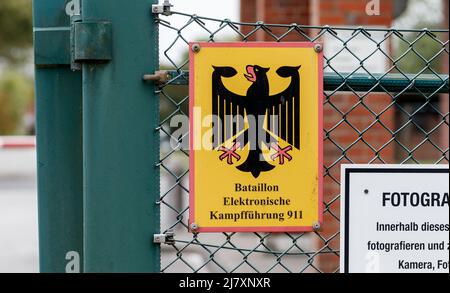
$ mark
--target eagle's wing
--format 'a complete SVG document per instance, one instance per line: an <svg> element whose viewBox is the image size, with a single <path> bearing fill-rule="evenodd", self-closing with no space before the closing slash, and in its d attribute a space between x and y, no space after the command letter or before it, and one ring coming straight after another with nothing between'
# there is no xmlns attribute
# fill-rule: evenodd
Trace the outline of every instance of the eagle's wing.
<svg viewBox="0 0 450 293"><path fill-rule="evenodd" d="M213 147L216 148L233 137L244 129L244 124L243 119L245 114L246 102L246 97L234 93L226 88L222 81L222 77L229 78L234 76L238 73L233 67L214 67L214 71L212 77L212 103L213 125Z"/></svg>
<svg viewBox="0 0 450 293"><path fill-rule="evenodd" d="M269 96L267 101L268 109L267 129L296 148L300 150L300 79L299 72L300 66L294 67L285 66L279 68L276 73L283 78L291 78L291 83L285 90L273 96Z"/></svg>

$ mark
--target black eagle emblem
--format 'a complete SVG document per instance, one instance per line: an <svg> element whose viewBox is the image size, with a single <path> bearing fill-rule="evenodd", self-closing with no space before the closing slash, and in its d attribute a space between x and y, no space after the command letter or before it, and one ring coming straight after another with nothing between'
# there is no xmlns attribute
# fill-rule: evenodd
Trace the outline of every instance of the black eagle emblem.
<svg viewBox="0 0 450 293"><path fill-rule="evenodd" d="M249 154L245 161L235 168L243 172L249 172L257 179L261 172L267 172L273 170L275 166L266 161L262 153L263 144L269 149L275 150L275 154L271 156L271 160L279 160L279 164L283 165L285 160L292 161L292 157L288 152L294 148L300 149L300 78L299 74L300 66L283 66L276 70L277 75L283 78L290 79L290 84L286 89L276 95L270 95L270 84L267 74L270 69L255 65L248 65L244 76L252 83L248 89L246 96L239 95L227 89L221 78L232 78L239 72L232 67L213 67L212 81L213 147L222 153L219 157L220 161L226 159L227 163L232 165L240 161L241 157L235 152L248 145L250 150ZM280 139L290 145L282 149L278 143ZM245 117L254 117L247 127L244 122ZM232 139L232 148L228 148L223 145Z"/></svg>

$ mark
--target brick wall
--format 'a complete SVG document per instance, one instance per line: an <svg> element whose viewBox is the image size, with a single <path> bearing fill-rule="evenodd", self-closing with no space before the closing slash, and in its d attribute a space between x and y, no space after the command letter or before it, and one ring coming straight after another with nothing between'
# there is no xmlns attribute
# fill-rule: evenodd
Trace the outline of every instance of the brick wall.
<svg viewBox="0 0 450 293"><path fill-rule="evenodd" d="M369 1L359 0L317 0L315 5L318 7L319 18L320 24L329 24L362 25L379 25L383 26L391 24L393 16L393 1L380 1L380 16L370 16L366 14L366 6Z"/></svg>
<svg viewBox="0 0 450 293"><path fill-rule="evenodd" d="M391 1L381 1L380 16L367 16L366 11L366 1L343 0L317 0L316 4L319 16L315 16L321 25L327 25L382 26L390 27L393 20L393 9ZM346 153L348 159L344 158L328 171L332 177L326 178L324 189L326 202L331 201L339 192L340 186L333 182L333 178L340 180L340 163L367 163L373 160L375 156L373 149L378 150L389 141L392 137L381 124L375 124L363 135L361 140ZM338 144L342 148L347 148L360 138L356 131L344 122L337 128L338 132L332 131L330 138L325 140L324 149L324 166L332 166L342 155L342 151L334 144ZM375 118L364 106L359 106L347 116L347 121L361 132L372 124ZM388 107L391 100L389 96L381 94L371 94L363 99L364 104L374 112L378 114ZM345 113L359 101L359 97L353 94L339 94L331 96L329 101L341 111ZM330 104L324 106L326 110L324 124L325 129L330 130L342 120L342 115L332 108ZM323 255L320 260L320 265L322 270L329 272L335 269L339 260L336 255ZM324 232L329 236L334 235L339 229L339 224L329 213L325 218ZM394 129L395 123L395 112L393 108L382 114L379 118L388 129ZM391 144L378 154L386 162L394 162L395 144ZM337 202L328 207L333 214L340 215L340 206ZM330 242L330 246L334 248L339 247L339 242L337 237L334 241ZM383 163L383 161L376 159L374 163Z"/></svg>

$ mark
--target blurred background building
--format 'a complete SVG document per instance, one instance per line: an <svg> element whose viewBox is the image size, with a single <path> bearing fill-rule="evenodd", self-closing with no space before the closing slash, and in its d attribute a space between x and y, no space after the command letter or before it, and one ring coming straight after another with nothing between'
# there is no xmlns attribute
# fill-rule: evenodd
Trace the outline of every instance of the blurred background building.
<svg viewBox="0 0 450 293"><path fill-rule="evenodd" d="M34 120L31 0L0 0L0 272L34 272L38 271L37 241L36 170L35 151L33 146ZM229 18L246 22L262 21L266 23L289 24L293 23L315 26L323 25L360 27L448 28L449 0L381 0L380 15L367 15L366 6L369 1L363 0L245 0L222 1L218 0L172 0L176 10L190 12L221 19ZM385 143L388 133L381 125L376 125L364 134L364 142L349 150L346 156L356 163L366 163L373 158L373 152L366 144L378 149ZM329 166L342 152L338 145L349 145L358 138L358 134L347 123L342 123L332 133L333 137L325 141L325 165ZM339 193L339 184L331 178L339 178L339 165L348 161L344 160L325 171L330 175L325 178L325 192L328 202ZM373 114L363 107L358 107L346 118L357 129L364 129L374 120ZM372 162L403 162L409 155L395 143L384 148L379 155L381 159ZM378 117L388 128L395 129L409 118L393 107ZM392 61L381 54L377 54L366 64L371 73L386 73L392 66ZM333 104L344 113L358 102L359 97L351 93L333 95ZM399 134L398 141L409 148L416 146L423 139L412 125ZM385 94L371 94L365 98L366 105L372 109L380 111L388 106L392 98ZM425 108L414 117L416 124L425 129L436 124L436 111ZM358 61L349 54L340 54L340 59L334 60L333 67L325 68L327 72L339 71L344 72ZM423 66L423 60L412 54L397 65L407 73L418 73ZM415 152L415 158L421 162L432 161L440 155L432 145L425 143ZM326 130L337 125L343 116L334 108L327 105L324 110ZM433 56L438 49L431 40L424 38L417 47L424 56ZM328 34L324 39L326 55L333 55L343 44ZM402 42L389 42L382 43L382 49L394 56L404 50ZM339 258L331 255L320 259L321 270L333 271ZM436 95L432 104L446 114L449 110L449 97ZM417 107L420 102L415 95L405 96L398 101L405 109ZM434 140L440 140L442 148L448 148L449 139L448 128L434 132ZM443 59L438 59L431 65L439 72L448 73L448 52ZM339 228L339 222L329 215L326 219L325 233L335 233ZM355 52L363 52L371 46L363 39L355 38L352 45ZM251 41L274 41L262 31L252 37ZM161 38L161 48L167 47L170 39L162 29ZM172 204L180 209L187 204L181 195ZM181 100L186 89L179 87L171 92ZM285 37L287 41L305 41L297 33ZM161 68L174 67L161 54ZM162 226L170 222L170 215L162 211ZM186 56L186 52L178 48L175 52L179 61ZM183 170L188 162L180 158L180 163L172 168ZM162 101L162 116L166 116L171 109ZM329 206L334 214L339 215L339 203ZM162 176L161 187L170 186L170 179ZM200 38L194 29L186 32L190 36ZM379 41L383 39L383 34L373 34L373 38ZM335 241L329 245L338 249L339 243ZM10 138L19 135L32 137ZM194 250L192 258L195 262L196 256ZM281 33L274 28L273 34Z"/></svg>

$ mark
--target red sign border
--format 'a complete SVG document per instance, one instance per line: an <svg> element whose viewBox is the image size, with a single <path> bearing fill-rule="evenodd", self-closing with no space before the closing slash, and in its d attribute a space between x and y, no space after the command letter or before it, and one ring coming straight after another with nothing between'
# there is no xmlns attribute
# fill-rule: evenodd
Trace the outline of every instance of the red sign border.
<svg viewBox="0 0 450 293"><path fill-rule="evenodd" d="M323 43L313 42L287 42L283 43L273 42L218 42L214 43L204 42L189 42L189 58L190 62L189 67L189 107L190 119L189 123L190 127L189 174L189 229L191 229L191 225L195 223L195 169L194 132L193 134L194 124L193 113L195 94L195 81L194 77L195 63L195 54L191 48L194 44L198 44L202 48L214 47L215 48L309 48L313 48L319 44L323 47ZM323 50L317 54L318 58L318 72L319 76L318 89L318 134L318 189L319 201L318 216L320 227L323 223L323 213L324 209L323 198L323 104L324 100L323 89ZM260 226L250 227L198 227L195 232L268 232L274 232L278 233L287 232L311 232L315 231L312 222L310 226L270 226L264 227Z"/></svg>

